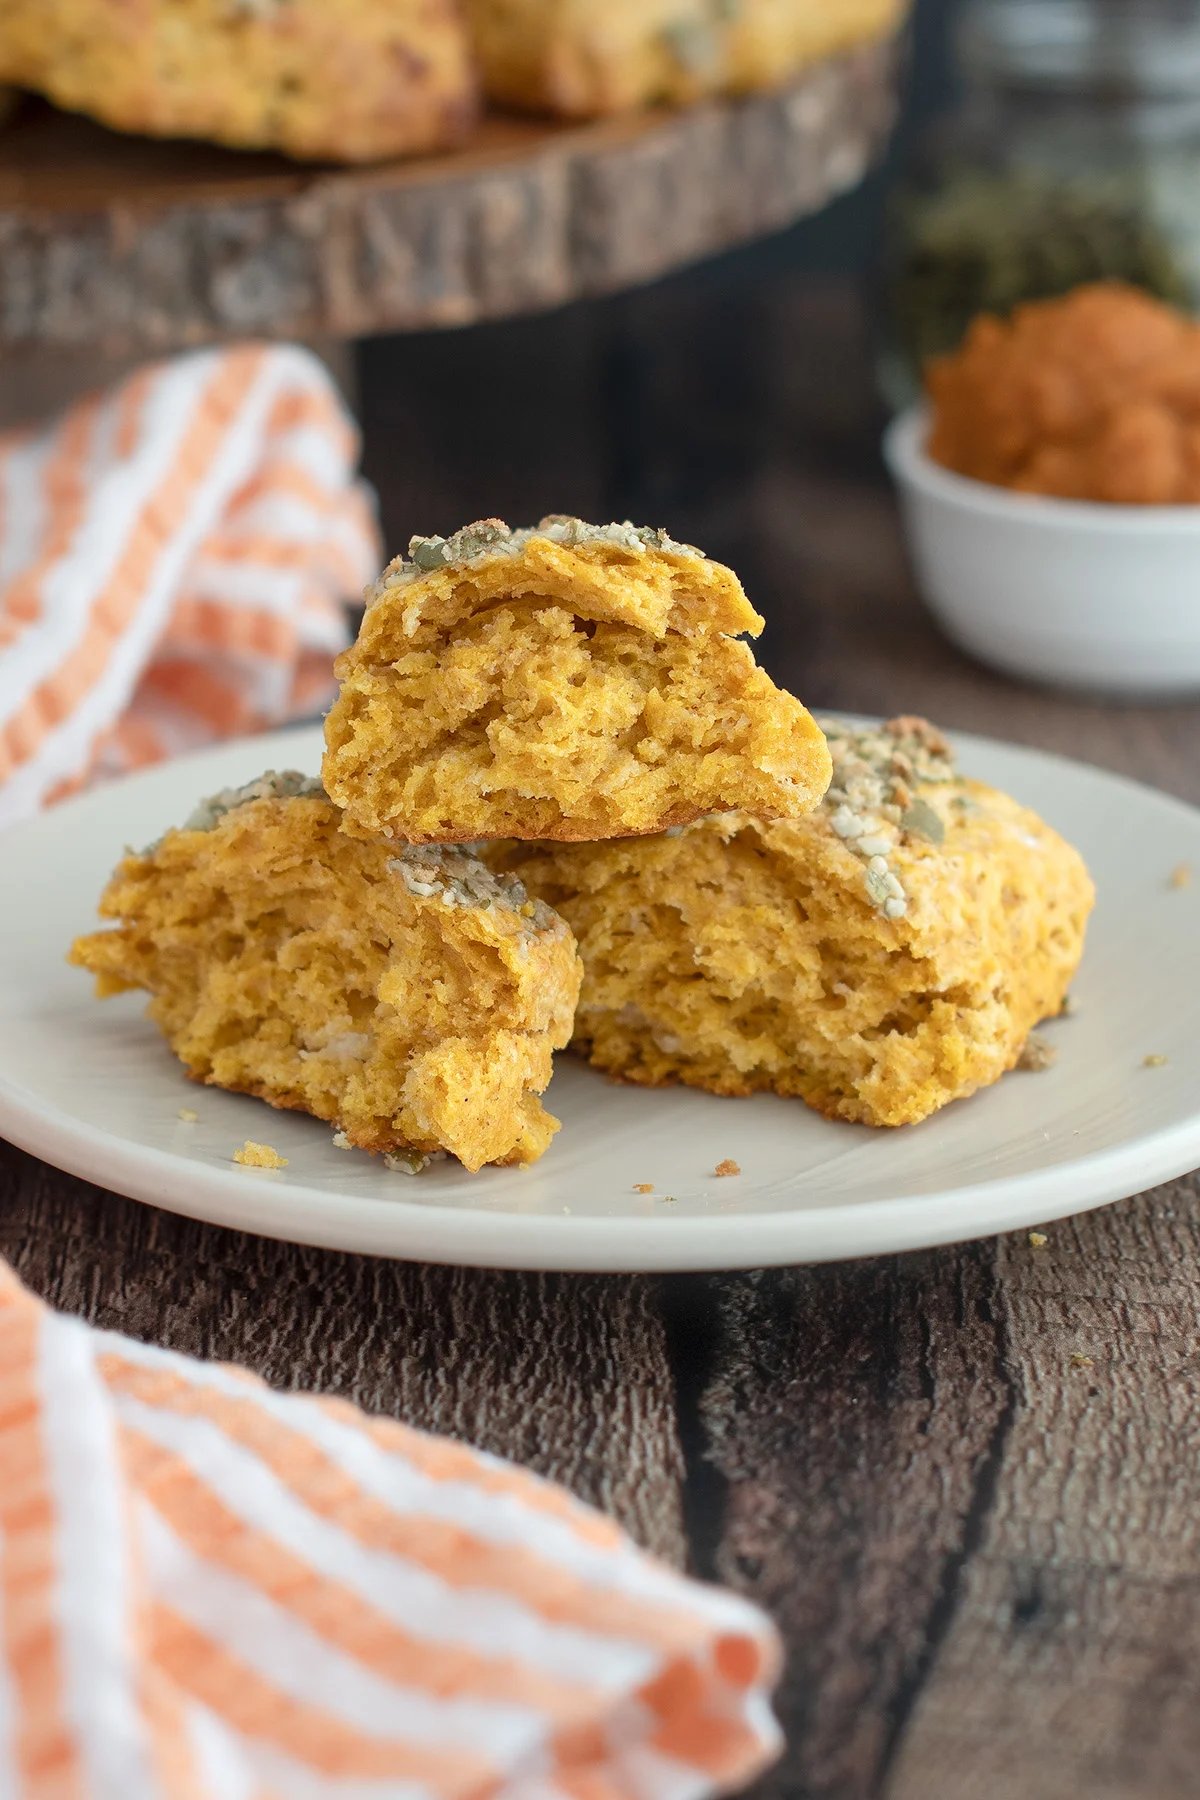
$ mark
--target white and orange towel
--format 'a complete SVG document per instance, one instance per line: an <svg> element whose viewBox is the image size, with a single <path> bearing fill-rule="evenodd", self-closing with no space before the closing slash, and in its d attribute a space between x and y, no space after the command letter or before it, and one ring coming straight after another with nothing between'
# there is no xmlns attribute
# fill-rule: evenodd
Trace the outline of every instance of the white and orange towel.
<svg viewBox="0 0 1200 1800"><path fill-rule="evenodd" d="M0 824L12 822L98 775L118 773L218 738L253 731L316 710L332 690L330 661L347 639L342 600L358 596L380 567L378 532L368 490L355 478L358 435L323 364L300 347L251 344L190 354L140 370L109 391L84 399L48 428L0 435Z"/></svg>
<svg viewBox="0 0 1200 1800"><path fill-rule="evenodd" d="M688 1581L639 1552L613 1525L554 1486L466 1447L362 1414L344 1402L273 1392L244 1371L187 1360L50 1312L0 1262L0 1794L7 1800L569 1800L689 1800L746 1783L779 1748L766 1694L777 1672L778 1642L764 1615L734 1595Z"/></svg>

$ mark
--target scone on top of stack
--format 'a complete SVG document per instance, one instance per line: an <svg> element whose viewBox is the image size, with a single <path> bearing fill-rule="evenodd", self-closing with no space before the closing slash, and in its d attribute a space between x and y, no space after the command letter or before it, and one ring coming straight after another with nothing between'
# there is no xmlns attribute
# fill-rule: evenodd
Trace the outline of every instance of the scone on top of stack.
<svg viewBox="0 0 1200 1800"><path fill-rule="evenodd" d="M370 592L358 640L336 664L342 687L327 720L323 780L349 831L422 843L505 837L592 840L658 831L734 807L761 818L797 818L816 805L829 780L830 762L823 736L802 704L770 681L738 634L758 635L763 626L732 571L661 531L554 516L515 532L498 519L476 522L447 538L415 538Z"/></svg>
<svg viewBox="0 0 1200 1800"><path fill-rule="evenodd" d="M814 62L893 30L907 9L908 0L465 0L486 92L497 101L531 110L580 117L605 115L655 103L682 104L710 94L768 89L788 81Z"/></svg>
<svg viewBox="0 0 1200 1800"><path fill-rule="evenodd" d="M493 845L485 854L562 914L577 936L585 970L573 1044L595 1065L624 1080L653 1085L680 1082L730 1096L764 1090L799 1097L825 1116L885 1127L911 1123L995 1080L1016 1064L1033 1026L1058 1013L1080 958L1094 890L1080 856L1038 817L1003 794L959 775L946 740L923 720L904 718L864 731L826 721L834 779L818 811L800 820L765 822L738 812L702 819L678 832L621 843Z"/></svg>
<svg viewBox="0 0 1200 1800"><path fill-rule="evenodd" d="M487 1163L531 1163L545 1150L558 1124L537 1099L550 1081L552 1051L569 1040L581 971L570 929L512 877L497 877L468 852L452 847L423 849L347 836L320 784L298 774L270 775L202 804L183 826L119 865L102 898L100 912L117 925L77 939L70 959L95 973L100 996L135 987L150 991L150 1013L193 1078L313 1115L337 1127L340 1144L384 1152L411 1169L449 1150L471 1171Z"/></svg>
<svg viewBox="0 0 1200 1800"><path fill-rule="evenodd" d="M0 80L40 92L65 109L83 112L116 129L158 136L196 137L243 148L275 148L297 157L356 162L441 148L461 137L477 113L477 83L471 47L454 0L206 0L0 0Z"/></svg>

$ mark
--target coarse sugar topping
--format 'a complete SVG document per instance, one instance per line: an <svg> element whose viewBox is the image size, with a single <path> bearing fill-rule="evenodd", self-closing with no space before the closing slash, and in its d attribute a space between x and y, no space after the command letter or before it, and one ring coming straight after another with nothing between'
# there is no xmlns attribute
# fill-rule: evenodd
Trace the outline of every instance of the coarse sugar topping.
<svg viewBox="0 0 1200 1800"><path fill-rule="evenodd" d="M268 770L261 776L237 788L227 788L198 802L180 829L205 832L213 830L228 813L249 802L264 798L327 797L320 779L307 776L295 770L279 772ZM152 856L165 840L161 835L139 853L144 856Z"/></svg>
<svg viewBox="0 0 1200 1800"><path fill-rule="evenodd" d="M263 798L326 797L321 781L292 770L280 772L269 770L256 779L237 788L227 788L200 801L189 816L182 829L192 831L212 830L224 816L241 805Z"/></svg>
<svg viewBox="0 0 1200 1800"><path fill-rule="evenodd" d="M818 720L829 745L833 766L832 781L822 804L835 835L865 863L864 881L869 898L885 917L897 921L908 913L908 896L888 860L905 835L914 834L940 846L945 837L945 824L934 804L917 789L949 783L957 778L953 752L942 732L921 717L900 716L875 727L857 727L838 719Z"/></svg>
<svg viewBox="0 0 1200 1800"><path fill-rule="evenodd" d="M518 557L534 538L544 538L569 548L595 542L608 542L639 556L656 550L701 559L704 554L693 546L675 541L663 529L634 525L629 520L597 525L566 515L547 515L535 526L512 529L501 519L484 519L462 527L450 536L415 536L410 540L408 558L400 557L391 564L367 601L379 596L386 588L407 583L444 568L477 566L489 560Z"/></svg>
<svg viewBox="0 0 1200 1800"><path fill-rule="evenodd" d="M417 898L438 898L445 907L487 910L500 908L519 916L531 931L543 931L561 922L554 910L541 900L532 899L520 879L513 874L497 874L480 861L469 845L433 845L405 845L396 856L388 860L388 870L402 879L408 892Z"/></svg>

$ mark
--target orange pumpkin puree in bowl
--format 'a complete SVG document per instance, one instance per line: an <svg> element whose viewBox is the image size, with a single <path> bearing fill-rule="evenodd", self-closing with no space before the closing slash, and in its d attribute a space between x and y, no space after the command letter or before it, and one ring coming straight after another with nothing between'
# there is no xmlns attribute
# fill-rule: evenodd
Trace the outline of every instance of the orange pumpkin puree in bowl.
<svg viewBox="0 0 1200 1800"><path fill-rule="evenodd" d="M926 452L939 464L977 480L1033 494L1133 505L1200 504L1200 323L1119 281L1083 285L1062 297L1023 304L1007 320L983 313L973 321L959 350L931 361L925 373L933 417Z"/></svg>

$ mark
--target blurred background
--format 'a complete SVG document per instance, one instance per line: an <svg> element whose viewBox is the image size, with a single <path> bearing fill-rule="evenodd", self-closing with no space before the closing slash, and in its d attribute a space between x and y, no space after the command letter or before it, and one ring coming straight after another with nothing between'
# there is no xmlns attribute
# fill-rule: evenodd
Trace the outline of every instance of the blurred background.
<svg viewBox="0 0 1200 1800"><path fill-rule="evenodd" d="M393 552L416 530L444 532L480 514L527 521L548 510L659 523L736 567L769 625L760 653L774 674L815 705L936 706L948 724L970 724L988 676L967 668L916 605L878 446L889 411L915 397L921 357L954 346L972 314L1105 275L1121 275L1172 301L1196 303L1200 265L1200 37L1195 6L1172 0L918 0L909 27L900 118L885 158L853 192L788 230L639 290L493 326L368 340L357 346L355 379L369 474L380 492L387 544ZM1024 731L1037 701L1007 686L1007 730Z"/></svg>
<svg viewBox="0 0 1200 1800"><path fill-rule="evenodd" d="M386 542L393 553L416 531L447 531L486 514L527 523L549 510L656 523L735 565L772 626L765 653L783 655L802 633L806 604L819 598L825 489L883 479L877 439L887 414L879 387L881 252L889 196L932 122L955 102L952 29L961 0L918 0L907 51L902 115L886 159L855 191L787 231L637 291L494 325L366 340L356 348L357 402L366 438L366 470L381 494ZM832 528L859 538L862 522L851 508ZM819 644L809 641L805 657L818 658Z"/></svg>
<svg viewBox="0 0 1200 1800"><path fill-rule="evenodd" d="M1047 674L1036 653L1007 658L1008 679L966 659L940 632L916 592L898 506L879 449L888 418L918 397L923 359L956 346L972 317L1115 275L1191 312L1200 310L1200 4L1195 0L913 0L863 0L875 38L784 85L732 109L757 125L696 165L687 121L709 113L618 113L589 124L492 109L442 187L437 160L355 169L117 134L24 97L0 144L0 222L11 228L0 273L0 424L25 423L164 347L231 338L339 332L309 341L333 371L363 430L365 472L378 494L386 553L483 516L529 524L548 511L659 525L735 567L768 625L758 653L773 675L817 708L924 711L944 722L1073 748L1101 690L1175 702L1200 686L1200 624L1168 618L1162 630L1190 635L1185 679L1168 644L1161 679L1123 683L1119 653L1106 685L1060 659L1055 707L1013 673ZM559 202L509 182L493 240L487 186L530 151L530 167L555 132L598 158L644 131L650 154L625 159L598 229L639 239L637 256L545 293L620 288L609 296L463 327L366 335L396 318L463 317L528 305L547 264L593 243L572 209L592 191L568 174ZM808 144L807 199L794 186L774 212L772 154L791 132ZM336 307L339 282L356 302L392 255L402 300ZM753 241L643 286L639 278L741 234ZM138 219L141 186L154 187L166 226ZM106 367L102 355L123 333L126 309L136 350ZM885 151L856 179L884 137L899 63L898 114ZM370 237L373 182L386 193L380 246ZM855 13L855 0L810 10L819 27ZM409 168L428 184L419 207L403 210ZM689 210L719 219L707 236L689 237ZM799 224L763 237L760 222L806 211ZM204 223L209 191L237 202ZM1149 545L1137 576L1155 567L1162 545ZM818 196L857 183L815 213ZM255 215L256 181L273 198ZM55 143L59 169L36 166Z"/></svg>

